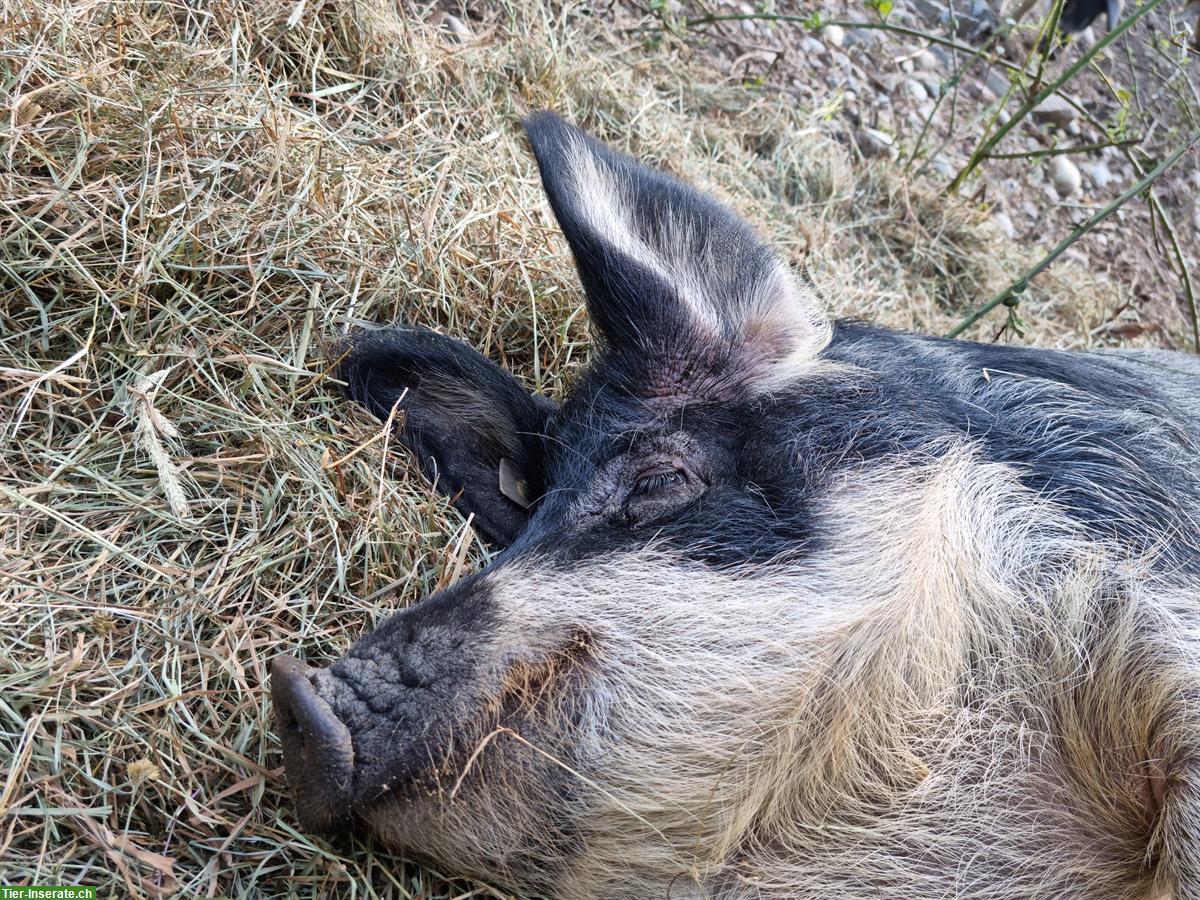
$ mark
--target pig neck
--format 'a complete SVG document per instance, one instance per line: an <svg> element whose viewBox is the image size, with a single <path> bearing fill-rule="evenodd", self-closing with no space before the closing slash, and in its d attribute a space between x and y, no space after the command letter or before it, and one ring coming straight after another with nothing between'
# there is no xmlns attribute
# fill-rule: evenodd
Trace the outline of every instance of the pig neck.
<svg viewBox="0 0 1200 900"><path fill-rule="evenodd" d="M1143 897L1146 877L1125 864L1146 851L1145 793L1136 776L1116 777L1104 747L1124 749L1115 769L1131 774L1152 751L1140 724L1181 689L1167 673L1132 695L1119 687L1124 662L1149 652L1141 625L1171 616L1172 597L1185 606L1187 591L1148 576L1149 560L1131 560L1087 537L1061 511L1023 488L1012 471L962 453L949 454L929 468L887 471L830 497L825 513L839 533L808 573L827 585L822 606L837 613L821 631L804 635L803 674L791 704L791 719L766 759L754 797L715 853L731 896L773 896L771 881L790 886L779 896L795 896L795 884L811 884L815 892L847 889L846 873L888 886L887 896L920 896L954 882L953 868L977 853L981 873L990 865L1008 866L1004 889L990 888L989 897L1028 896L1032 885L1063 883L1061 896ZM1040 823L1036 840L1026 830L1033 820ZM758 835L784 836L761 845ZM1072 878L1085 892L1067 892Z"/></svg>

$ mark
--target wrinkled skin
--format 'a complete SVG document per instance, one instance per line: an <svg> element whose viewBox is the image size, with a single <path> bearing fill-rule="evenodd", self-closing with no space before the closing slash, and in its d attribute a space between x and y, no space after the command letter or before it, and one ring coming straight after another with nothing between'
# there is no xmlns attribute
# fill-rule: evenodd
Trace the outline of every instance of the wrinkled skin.
<svg viewBox="0 0 1200 900"><path fill-rule="evenodd" d="M399 401L404 445L502 552L482 572L393 616L326 671L279 658L272 678L279 730L302 824L313 830L371 828L386 842L451 870L546 896L1139 897L1173 884L1180 897L1199 897L1194 772L1200 561L1200 364L1168 353L1072 354L942 341L825 319L815 293L728 211L676 181L610 151L548 114L526 123L551 204L575 255L600 346L590 369L557 409L462 343L407 325L356 335L341 366L348 394L386 420Z"/></svg>

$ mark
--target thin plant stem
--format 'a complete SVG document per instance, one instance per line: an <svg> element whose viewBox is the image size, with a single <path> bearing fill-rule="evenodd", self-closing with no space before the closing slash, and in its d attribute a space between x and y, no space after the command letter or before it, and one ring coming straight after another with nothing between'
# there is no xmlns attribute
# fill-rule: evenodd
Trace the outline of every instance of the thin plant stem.
<svg viewBox="0 0 1200 900"><path fill-rule="evenodd" d="M1053 81L1032 96L1027 98L1009 120L988 137L980 142L962 169L947 188L947 193L956 193L966 179L991 152L1001 140L1021 122L1035 108L1060 89L1102 51L1127 31L1139 20L1161 4L1164 0L1150 0L1133 14L1120 22L1115 28L1085 52Z"/></svg>
<svg viewBox="0 0 1200 900"><path fill-rule="evenodd" d="M990 159L1032 159L1062 155L1085 153L1105 149L1110 147L1119 148L1134 145L1141 142L1141 136L1117 141L1107 141L1089 144L1009 153L992 153Z"/></svg>
<svg viewBox="0 0 1200 900"><path fill-rule="evenodd" d="M1200 129L1191 135L1187 141L1165 158L1139 181L1076 228L1038 263L1009 286L971 313L947 333L946 337L957 337L997 307L1010 301L1023 293L1031 280L1047 268L1072 245L1132 198L1151 185L1172 165L1200 140Z"/></svg>

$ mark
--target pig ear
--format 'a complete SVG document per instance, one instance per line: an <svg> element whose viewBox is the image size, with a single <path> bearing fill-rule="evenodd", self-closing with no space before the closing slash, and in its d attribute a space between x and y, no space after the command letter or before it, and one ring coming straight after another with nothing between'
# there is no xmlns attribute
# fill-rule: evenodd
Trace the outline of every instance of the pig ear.
<svg viewBox="0 0 1200 900"><path fill-rule="evenodd" d="M422 327L408 326L357 334L343 347L336 375L346 383L345 393L386 422L395 407L401 438L426 473L465 515L473 512L476 526L487 540L502 547L512 542L527 523L530 508L543 492L543 436L546 419L555 410L553 402L530 394L509 373L463 343Z"/></svg>
<svg viewBox="0 0 1200 900"><path fill-rule="evenodd" d="M813 359L829 340L830 326L815 290L797 281L787 266L744 222L720 204L670 176L648 168L610 149L550 113L538 113L525 122L548 199L573 252L588 301L589 313L606 343L627 355L655 361L659 371L645 373L663 391L686 376L662 377L667 373L688 372L686 378L695 384L697 362L729 370L715 380L726 388L735 370L743 381L771 383Z"/></svg>

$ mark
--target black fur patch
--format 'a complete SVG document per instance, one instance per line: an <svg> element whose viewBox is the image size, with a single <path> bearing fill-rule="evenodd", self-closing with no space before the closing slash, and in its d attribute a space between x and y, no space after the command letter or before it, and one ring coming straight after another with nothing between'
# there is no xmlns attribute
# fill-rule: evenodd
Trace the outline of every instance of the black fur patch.
<svg viewBox="0 0 1200 900"><path fill-rule="evenodd" d="M822 467L823 447L836 447L843 458L868 460L882 454L935 453L946 437L967 437L986 459L1013 465L1026 485L1054 501L1097 536L1122 543L1135 552L1163 551L1162 565L1200 571L1200 539L1196 524L1200 506L1200 448L1195 439L1198 426L1135 367L1122 364L1119 355L1054 351L918 337L854 323L841 323L827 355L870 371L869 379L852 389L834 384L816 388L820 396L801 395L792 399L803 450Z"/></svg>
<svg viewBox="0 0 1200 900"><path fill-rule="evenodd" d="M527 510L503 494L499 486L500 460L508 459L534 499L542 493L543 452L542 439L545 419L553 410L553 404L526 391L513 376L460 341L414 325L357 333L345 345L336 376L346 382L345 394L386 422L398 403L397 421L403 423L402 439L429 478L437 480L442 491L453 498L464 513L474 513L478 530L491 542L504 547L525 527Z"/></svg>

